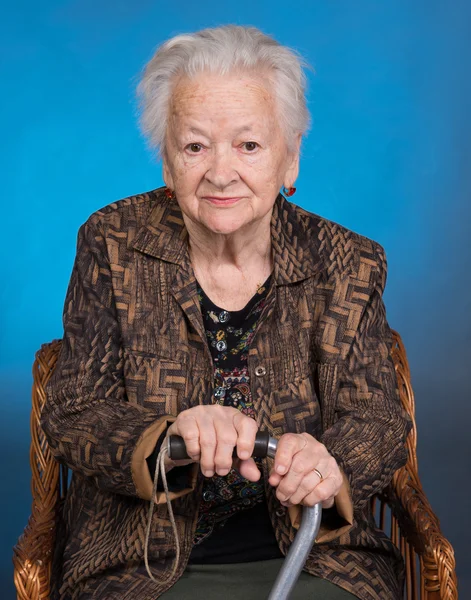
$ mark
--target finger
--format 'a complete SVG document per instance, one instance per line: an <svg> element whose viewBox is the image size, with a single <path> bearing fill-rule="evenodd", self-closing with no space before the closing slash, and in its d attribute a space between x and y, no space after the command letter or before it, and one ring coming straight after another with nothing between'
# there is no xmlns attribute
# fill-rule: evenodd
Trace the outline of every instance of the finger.
<svg viewBox="0 0 471 600"><path fill-rule="evenodd" d="M195 418L190 414L181 413L175 422L171 424L167 431L167 437L174 435L178 435L182 437L185 443L187 453L193 461L198 461L200 458L200 445L199 441L200 437L200 432Z"/></svg>
<svg viewBox="0 0 471 600"><path fill-rule="evenodd" d="M296 492L306 476L312 472L312 467L313 461L312 452L301 450L292 457L291 465L288 471L278 485L276 494L279 500L285 502L290 500L291 496ZM306 490L304 494L311 490Z"/></svg>
<svg viewBox="0 0 471 600"><path fill-rule="evenodd" d="M276 473L274 469L272 469L270 473L268 481L270 485L274 487L278 486L282 478L282 476L277 473Z"/></svg>
<svg viewBox="0 0 471 600"><path fill-rule="evenodd" d="M322 502L322 508L327 509L328 509L334 506L335 502L335 500L333 496L330 500L325 500L327 501Z"/></svg>
<svg viewBox="0 0 471 600"><path fill-rule="evenodd" d="M215 467L215 454L217 443L217 437L214 425L213 419L203 416L197 422L199 430L199 441L201 452L200 458L201 470L204 476L211 477L214 475Z"/></svg>
<svg viewBox="0 0 471 600"><path fill-rule="evenodd" d="M256 435L258 431L258 427L256 421L252 418L245 415L239 411L233 416L233 425L237 434L237 454L240 459L245 460L249 459L252 455L254 448Z"/></svg>
<svg viewBox="0 0 471 600"><path fill-rule="evenodd" d="M311 506L321 501L323 508L331 508L334 504L334 499L343 485L343 478L335 458L329 454L316 464L316 468L323 476L320 481L308 495L300 503ZM313 472L317 477L318 475L314 470Z"/></svg>
<svg viewBox="0 0 471 600"><path fill-rule="evenodd" d="M285 475L289 471L294 455L301 450L307 445L307 440L303 437L301 435L288 433L283 435L279 440L275 456L274 467L275 472L281 475Z"/></svg>
<svg viewBox="0 0 471 600"><path fill-rule="evenodd" d="M309 446L309 454L307 452L302 452L295 456L292 468L283 479L278 488L285 497L288 496L284 502L288 501L291 504L300 504L305 496L312 492L323 481L328 480L334 487L334 494L339 490L336 487L340 480L336 475L338 468L335 459L322 451L322 445L315 446L314 453ZM293 481L292 477L296 467L296 462L302 458L307 461L309 468L305 474L304 478L298 482L298 488L293 491L290 495L284 492L287 490L292 490ZM316 454L322 454L321 460L316 460ZM315 452L319 448L321 452Z"/></svg>
<svg viewBox="0 0 471 600"><path fill-rule="evenodd" d="M321 502L325 508L332 506L332 500L338 492L335 478L327 478L314 488L314 490L305 496L300 503L306 506L313 506ZM327 506L324 506L325 502Z"/></svg>
<svg viewBox="0 0 471 600"><path fill-rule="evenodd" d="M302 503L305 497L312 493L315 488L320 485L321 481L320 477L314 471L310 471L307 475L306 474L295 491L289 498L289 503L294 505Z"/></svg>
<svg viewBox="0 0 471 600"><path fill-rule="evenodd" d="M242 477L243 477L250 481L255 482L259 480L261 476L260 470L252 457L246 460L236 459L237 464L235 467Z"/></svg>
<svg viewBox="0 0 471 600"><path fill-rule="evenodd" d="M223 476L227 474L230 470L233 462L232 454L237 442L237 432L233 425L231 420L218 418L214 420L214 427L216 435L216 447L214 457L215 470L218 475Z"/></svg>

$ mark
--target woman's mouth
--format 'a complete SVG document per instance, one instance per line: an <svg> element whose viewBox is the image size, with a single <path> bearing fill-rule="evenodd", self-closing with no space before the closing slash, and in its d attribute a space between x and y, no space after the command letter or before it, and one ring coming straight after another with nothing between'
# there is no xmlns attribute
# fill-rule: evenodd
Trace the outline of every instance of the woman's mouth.
<svg viewBox="0 0 471 600"><path fill-rule="evenodd" d="M241 199L241 197L220 197L210 196L206 196L202 198L216 205L231 205L235 203Z"/></svg>

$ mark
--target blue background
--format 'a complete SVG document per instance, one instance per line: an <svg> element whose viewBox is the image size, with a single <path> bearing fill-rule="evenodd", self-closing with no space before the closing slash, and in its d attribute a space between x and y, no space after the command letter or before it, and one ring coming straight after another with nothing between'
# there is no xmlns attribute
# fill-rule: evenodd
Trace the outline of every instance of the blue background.
<svg viewBox="0 0 471 600"><path fill-rule="evenodd" d="M107 0L43 1L18 0L3 6L0 27L1 200L2 204L1 368L2 412L0 451L3 459L0 598L13 598L11 551L30 514L29 421L32 364L39 345L62 335L62 308L73 262L77 230L91 213L112 201L162 185L161 168L149 154L136 126L134 89L139 71L160 43L175 34L227 23L254 25L304 54L317 72L309 72L309 102L314 125L304 144L296 203L382 243L387 251L389 274L385 296L389 323L402 334L408 353L417 405L419 471L426 493L456 551L462 598L471 597L469 549L470 515L469 371L471 367L470 286L471 91L470 74L471 6L470 2L404 1L389 2L237 1L163 2L144 0Z"/></svg>

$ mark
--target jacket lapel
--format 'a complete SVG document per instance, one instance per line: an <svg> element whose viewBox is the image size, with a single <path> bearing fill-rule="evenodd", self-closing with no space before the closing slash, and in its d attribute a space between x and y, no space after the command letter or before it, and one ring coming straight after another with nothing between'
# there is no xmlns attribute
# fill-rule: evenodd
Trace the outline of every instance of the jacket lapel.
<svg viewBox="0 0 471 600"><path fill-rule="evenodd" d="M188 232L185 226L181 210L177 202L166 198L163 187L150 192L155 196L155 202L144 225L139 229L132 243L132 248L168 263L170 287L170 291L203 341L206 339L199 303L197 298L196 281L188 250ZM326 269L327 265L322 254L322 232L319 224L314 226L308 212L304 219L299 215L300 209L288 202L280 192L275 201L271 221L271 229L274 265L274 287L296 283ZM264 323L273 310L276 299L276 292L273 287L268 296L259 322Z"/></svg>
<svg viewBox="0 0 471 600"><path fill-rule="evenodd" d="M131 245L134 249L159 259L166 263L168 270L169 292L172 294L194 328L203 341L206 337L199 304L197 297L196 280L189 256L188 247L188 233L183 220L182 213L177 203L169 201L164 195L163 190L166 188L159 188L152 193L156 196L156 201L145 224L138 231Z"/></svg>
<svg viewBox="0 0 471 600"><path fill-rule="evenodd" d="M274 206L271 221L271 229L274 263L274 277L276 285L285 285L300 282L313 275L325 270L327 266L322 251L321 230L320 221L314 223L307 212L303 220L303 210L287 201L280 192L277 197Z"/></svg>
<svg viewBox="0 0 471 600"><path fill-rule="evenodd" d="M271 221L271 228L274 262L274 278L277 285L296 283L326 268L321 219L314 223L308 212L303 219L304 211L287 201L280 192L275 201ZM164 188L158 188L152 192L156 199L145 224L138 231L132 243L132 247L142 252L187 269L190 264L188 252L188 234L179 205L175 200L168 200L163 193Z"/></svg>

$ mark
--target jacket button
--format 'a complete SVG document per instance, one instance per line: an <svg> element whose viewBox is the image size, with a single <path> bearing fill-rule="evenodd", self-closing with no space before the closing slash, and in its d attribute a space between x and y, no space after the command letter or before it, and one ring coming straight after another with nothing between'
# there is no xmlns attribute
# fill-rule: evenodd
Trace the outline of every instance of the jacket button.
<svg viewBox="0 0 471 600"><path fill-rule="evenodd" d="M275 513L277 517L282 517L286 514L286 510L283 506L282 508L277 509Z"/></svg>
<svg viewBox="0 0 471 600"><path fill-rule="evenodd" d="M266 375L266 368L260 365L255 368L255 375L259 377Z"/></svg>
<svg viewBox="0 0 471 600"><path fill-rule="evenodd" d="M207 502L211 502L214 498L214 494L211 491L207 490L203 492L203 500Z"/></svg>

